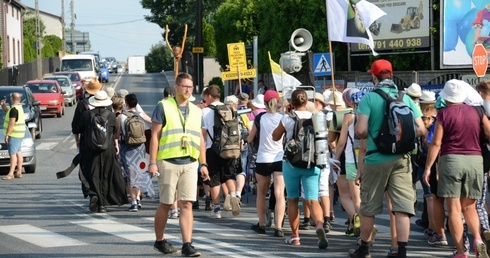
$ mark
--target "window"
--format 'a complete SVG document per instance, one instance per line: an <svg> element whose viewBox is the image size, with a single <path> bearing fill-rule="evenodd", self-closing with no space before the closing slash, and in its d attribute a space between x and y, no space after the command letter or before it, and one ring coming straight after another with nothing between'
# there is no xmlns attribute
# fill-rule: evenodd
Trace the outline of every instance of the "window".
<svg viewBox="0 0 490 258"><path fill-rule="evenodd" d="M13 5L12 8L12 17L15 17L15 11Z"/></svg>
<svg viewBox="0 0 490 258"><path fill-rule="evenodd" d="M8 15L8 13L9 7L8 9L9 5L7 4L5 4L5 10Z"/></svg>
<svg viewBox="0 0 490 258"><path fill-rule="evenodd" d="M15 66L16 62L16 51L15 40L16 39L12 38L12 45L13 59L13 63Z"/></svg>
<svg viewBox="0 0 490 258"><path fill-rule="evenodd" d="M17 20L19 20L19 14L20 12L17 8Z"/></svg>
<svg viewBox="0 0 490 258"><path fill-rule="evenodd" d="M17 50L18 56L18 62L20 65L21 61L21 53L20 42L21 41L17 40L17 48L18 52Z"/></svg>
<svg viewBox="0 0 490 258"><path fill-rule="evenodd" d="M7 36L6 46L7 52L7 62L10 62L10 49L9 45L10 39L8 35Z"/></svg>

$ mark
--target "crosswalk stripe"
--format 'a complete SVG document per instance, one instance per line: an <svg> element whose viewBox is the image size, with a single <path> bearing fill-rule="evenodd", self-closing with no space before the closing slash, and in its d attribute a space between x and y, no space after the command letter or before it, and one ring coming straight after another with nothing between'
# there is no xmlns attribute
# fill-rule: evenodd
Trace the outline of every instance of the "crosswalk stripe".
<svg viewBox="0 0 490 258"><path fill-rule="evenodd" d="M55 247L74 246L87 245L87 243L82 242L69 237L64 236L57 233L53 232L30 225L26 224L20 225L0 226L0 232L28 242L38 246L47 248L50 247Z"/></svg>
<svg viewBox="0 0 490 258"><path fill-rule="evenodd" d="M239 246L213 240L208 238L200 237L196 237L195 240L209 244L207 245L203 245L199 246L199 249L204 249L210 252L215 253L229 257L251 257L249 256L256 257L270 257L270 254L264 254L263 252L255 251L247 248L243 248ZM228 248L226 249L231 249L234 251L227 251L218 247Z"/></svg>
<svg viewBox="0 0 490 258"><path fill-rule="evenodd" d="M49 150L53 148L57 143L58 145L58 142L43 142L45 143L40 143L40 144L36 146L36 150Z"/></svg>
<svg viewBox="0 0 490 258"><path fill-rule="evenodd" d="M71 223L79 225L83 227L113 235L119 237L135 242L150 242L155 240L155 236L153 230L143 228L127 224L120 223L112 220L106 219L87 219L89 220L72 221ZM173 237L165 235L169 238L173 238Z"/></svg>

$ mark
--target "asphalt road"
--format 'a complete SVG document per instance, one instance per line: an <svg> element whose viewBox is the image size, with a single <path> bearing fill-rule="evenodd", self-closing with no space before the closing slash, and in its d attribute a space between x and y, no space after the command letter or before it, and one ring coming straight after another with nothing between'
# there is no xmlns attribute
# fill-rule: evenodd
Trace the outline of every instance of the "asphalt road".
<svg viewBox="0 0 490 258"><path fill-rule="evenodd" d="M0 213L0 257L157 257L162 255L153 249L154 236L153 229L153 216L158 203L158 199L142 199L143 208L136 213L128 212L128 205L119 207L109 207L107 214L93 214L88 211L88 200L83 198L76 170L68 178L56 179L55 172L66 168L77 151L70 127L74 107L67 107L65 116L61 118L43 117L44 129L42 139L36 141L38 168L35 174L25 174L23 178L10 181L0 181L0 194L1 198ZM255 195L249 194L242 198L243 208L240 216L234 217L229 213L224 213L221 220L208 218L201 199L201 210L195 210L194 233L194 246L201 252L203 257L347 257L348 249L356 247L356 239L344 236L346 215L341 209L339 204L335 206L336 220L333 224L333 230L327 235L331 245L325 250L318 250L314 230L301 231L301 246L296 247L285 245L282 238L273 237L273 229L267 229L267 235L259 235L249 229L251 225L257 222L255 211ZM162 89L168 83L163 74L129 75L112 76L108 85L137 94L141 105L147 113L151 114L157 102L162 96ZM409 247L409 257L449 257L452 253L452 247L440 248L429 247L421 230L415 226L415 216L412 220L412 226ZM384 257L389 249L390 238L389 227L389 218L386 212L376 219L379 230L372 252L373 257ZM166 237L179 249L181 244L178 220L169 220ZM284 226L286 237L290 234L289 225L287 219ZM153 183L157 192L157 181ZM181 256L176 254L169 257Z"/></svg>

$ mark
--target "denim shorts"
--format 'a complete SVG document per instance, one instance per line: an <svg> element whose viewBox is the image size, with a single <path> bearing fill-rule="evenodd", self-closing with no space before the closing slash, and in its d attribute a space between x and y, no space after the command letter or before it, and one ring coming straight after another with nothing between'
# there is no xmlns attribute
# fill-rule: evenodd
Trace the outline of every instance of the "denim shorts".
<svg viewBox="0 0 490 258"><path fill-rule="evenodd" d="M21 151L21 147L23 138L9 137L8 140L8 149L9 155L14 155L19 152Z"/></svg>

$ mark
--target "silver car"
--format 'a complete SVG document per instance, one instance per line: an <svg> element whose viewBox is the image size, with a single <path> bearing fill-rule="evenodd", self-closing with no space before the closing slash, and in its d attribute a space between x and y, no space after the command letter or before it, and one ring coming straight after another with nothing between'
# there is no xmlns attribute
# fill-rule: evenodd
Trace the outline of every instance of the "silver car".
<svg viewBox="0 0 490 258"><path fill-rule="evenodd" d="M75 84L71 81L70 77L65 75L50 75L52 76L47 76L42 79L47 80L53 80L57 81L61 88L64 93L65 91L64 95L65 105L71 106L76 105L77 101Z"/></svg>
<svg viewBox="0 0 490 258"><path fill-rule="evenodd" d="M34 141L26 125L26 132L24 137L22 141L21 150L23 157L23 167L26 173L35 173L36 169L36 150ZM8 151L8 147L4 140L5 136L3 128L3 125L6 113L0 110L0 170L8 171L10 167L10 157Z"/></svg>

